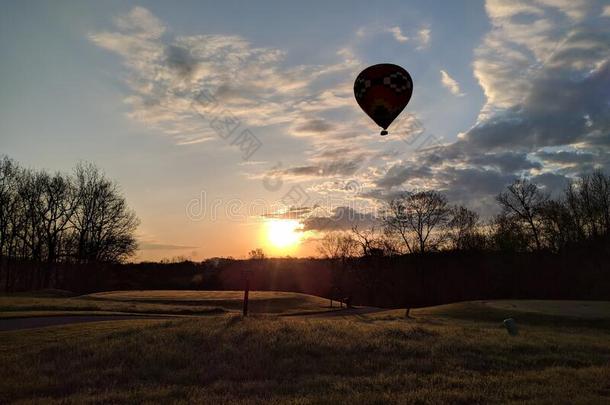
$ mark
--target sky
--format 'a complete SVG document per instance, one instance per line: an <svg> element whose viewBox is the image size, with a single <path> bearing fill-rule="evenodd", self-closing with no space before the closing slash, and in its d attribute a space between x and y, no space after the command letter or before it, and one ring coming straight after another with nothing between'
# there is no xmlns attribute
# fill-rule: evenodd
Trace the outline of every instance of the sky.
<svg viewBox="0 0 610 405"><path fill-rule="evenodd" d="M217 256L245 257L249 250L260 247L272 256L315 256L316 242L325 231L369 225L385 202L405 191L432 189L443 191L452 203L463 204L487 217L497 212L494 196L516 178L529 177L551 195L560 192L571 178L595 169L610 169L610 2L585 0L391 1L224 2L204 1L23 1L0 4L0 152L31 168L70 172L78 161L94 162L116 181L140 219L138 260L155 260L180 256L197 260ZM407 68L414 81L413 98L384 138L353 98L353 79L368 65L390 62Z"/></svg>

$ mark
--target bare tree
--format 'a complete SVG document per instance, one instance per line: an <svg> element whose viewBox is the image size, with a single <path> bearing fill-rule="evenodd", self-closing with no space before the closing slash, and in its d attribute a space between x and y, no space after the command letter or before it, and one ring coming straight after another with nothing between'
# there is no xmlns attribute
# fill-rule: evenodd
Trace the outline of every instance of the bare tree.
<svg viewBox="0 0 610 405"><path fill-rule="evenodd" d="M0 280L4 269L5 276L5 290L8 291L10 287L11 277L10 261L14 255L14 251L16 247L17 229L16 222L18 218L17 211L17 206L18 202L17 195L17 187L20 170L16 163L12 160L5 156L0 161Z"/></svg>
<svg viewBox="0 0 610 405"><path fill-rule="evenodd" d="M134 213L128 207L116 184L109 180L93 165L83 164L77 166L74 177L59 173L51 174L47 172L21 168L13 161L5 157L0 160L0 277L4 272L5 289L9 290L17 283L26 288L50 287L53 277L58 285L57 263L75 260L82 263L97 261L102 262L121 262L134 253L137 246L134 234L138 221ZM11 270L11 264L19 262L21 271L15 272Z"/></svg>
<svg viewBox="0 0 610 405"><path fill-rule="evenodd" d="M338 231L329 231L331 232L326 232L319 242L317 249L320 255L328 259L345 259L355 255L358 245L355 239L350 235L344 232Z"/></svg>
<svg viewBox="0 0 610 405"><path fill-rule="evenodd" d="M482 236L478 230L479 216L477 213L462 206L453 206L450 211L450 219L448 223L449 236L451 243L453 249L460 250L466 250L480 247L481 245Z"/></svg>
<svg viewBox="0 0 610 405"><path fill-rule="evenodd" d="M499 194L496 198L507 216L513 216L516 220L524 222L531 233L537 250L542 248L539 229L540 225L540 210L543 204L548 200L548 196L540 191L538 186L525 179L520 179L515 181L507 187L507 190Z"/></svg>
<svg viewBox="0 0 610 405"><path fill-rule="evenodd" d="M412 246L413 242L410 238L412 230L410 222L407 217L406 200L409 197L405 196L404 197L395 199L390 201L383 217L383 222L385 227L386 233L395 235L402 240L408 252L412 254L414 250Z"/></svg>
<svg viewBox="0 0 610 405"><path fill-rule="evenodd" d="M355 241L362 253L362 256L378 256L384 254L384 249L382 237L378 228L374 226L362 229L361 229L356 225L352 227L352 231Z"/></svg>
<svg viewBox="0 0 610 405"><path fill-rule="evenodd" d="M264 252L263 249L259 248L258 248L251 250L248 254L248 258L251 260L264 260L266 257Z"/></svg>
<svg viewBox="0 0 610 405"><path fill-rule="evenodd" d="M43 260L44 235L43 222L43 216L46 215L46 211L43 207L43 190L46 182L45 173L26 170L22 175L17 186L18 212L23 217L18 230L17 237L20 239L21 257L39 263Z"/></svg>
<svg viewBox="0 0 610 405"><path fill-rule="evenodd" d="M75 232L73 242L75 244L76 258L79 262L121 262L135 252L137 245L134 234L139 222L135 214L128 207L126 201L121 195L116 184L106 178L95 166L88 164L78 164L75 173L78 203L70 220Z"/></svg>
<svg viewBox="0 0 610 405"><path fill-rule="evenodd" d="M347 263L347 259L354 256L358 249L358 243L350 234L340 231L331 231L325 233L319 242L317 249L321 256L329 260L331 265L332 283L330 294L330 307L333 307L333 299L337 298L342 303L341 299L342 291L341 286Z"/></svg>
<svg viewBox="0 0 610 405"><path fill-rule="evenodd" d="M46 251L43 285L45 288L49 287L50 280L54 272L54 266L62 254L66 254L64 245L68 238L68 231L71 219L78 205L79 197L71 179L58 173L52 176L46 175L41 177L42 186L41 190L42 194L40 200L38 216L41 222L39 227L43 233L42 237Z"/></svg>
<svg viewBox="0 0 610 405"><path fill-rule="evenodd" d="M513 217L505 213L501 213L493 218L490 222L489 227L491 230L490 238L492 247L498 250L512 252L519 252L526 251L529 247L531 238L525 227L521 221L515 221Z"/></svg>
<svg viewBox="0 0 610 405"><path fill-rule="evenodd" d="M384 218L384 223L387 231L399 235L410 253L415 252L423 253L438 248L446 238L445 228L449 219L449 210L446 197L437 191L424 191L410 194L392 200L388 205L388 209Z"/></svg>
<svg viewBox="0 0 610 405"><path fill-rule="evenodd" d="M541 224L540 228L541 232L541 236L546 246L553 251L558 252L570 244L575 242L580 238L575 219L571 214L566 203L563 201L548 200L541 205L540 210Z"/></svg>
<svg viewBox="0 0 610 405"><path fill-rule="evenodd" d="M583 176L580 180L570 183L566 192L566 206L570 212L581 239L590 238L596 239L610 234L610 178L598 170L590 175Z"/></svg>

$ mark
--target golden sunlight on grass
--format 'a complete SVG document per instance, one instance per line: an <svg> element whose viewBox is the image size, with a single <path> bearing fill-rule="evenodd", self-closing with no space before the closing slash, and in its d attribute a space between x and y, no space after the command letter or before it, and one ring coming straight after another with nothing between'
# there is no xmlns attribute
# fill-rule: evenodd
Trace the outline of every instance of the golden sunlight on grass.
<svg viewBox="0 0 610 405"><path fill-rule="evenodd" d="M282 251L288 251L296 247L300 244L302 237L302 232L300 231L301 225L297 220L285 220L273 219L265 222L265 228L266 242L271 249Z"/></svg>

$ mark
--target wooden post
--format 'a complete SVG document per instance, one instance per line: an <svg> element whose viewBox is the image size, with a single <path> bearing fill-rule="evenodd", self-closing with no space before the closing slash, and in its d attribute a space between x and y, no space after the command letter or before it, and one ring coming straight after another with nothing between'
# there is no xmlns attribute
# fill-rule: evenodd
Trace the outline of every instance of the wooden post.
<svg viewBox="0 0 610 405"><path fill-rule="evenodd" d="M245 278L244 298L243 301L243 317L247 316L248 310L249 289L249 271L246 271Z"/></svg>

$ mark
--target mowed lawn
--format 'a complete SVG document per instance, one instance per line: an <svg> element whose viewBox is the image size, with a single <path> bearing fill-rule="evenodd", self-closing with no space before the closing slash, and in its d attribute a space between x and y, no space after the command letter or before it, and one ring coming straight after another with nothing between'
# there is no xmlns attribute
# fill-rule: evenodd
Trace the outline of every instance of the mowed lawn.
<svg viewBox="0 0 610 405"><path fill-rule="evenodd" d="M242 310L243 291L184 291L164 290L162 291L113 291L80 296L66 296L66 293L50 291L46 293L15 295L0 295L0 318L31 316L83 314L88 315L118 313L141 314L199 315L216 314ZM250 313L265 313L282 314L316 312L331 310L336 308L329 308L329 301L322 298L304 294L281 292L250 291L249 308Z"/></svg>
<svg viewBox="0 0 610 405"><path fill-rule="evenodd" d="M234 313L162 320L123 320L0 333L0 403L338 403L537 403L608 403L610 399L610 325L607 317L588 319L552 313L524 312L476 302L412 310L412 319L403 319L403 311L388 311L368 315L324 318L255 315L245 319ZM509 337L500 322L509 315L518 320L520 335ZM122 297L137 300L135 296Z"/></svg>

